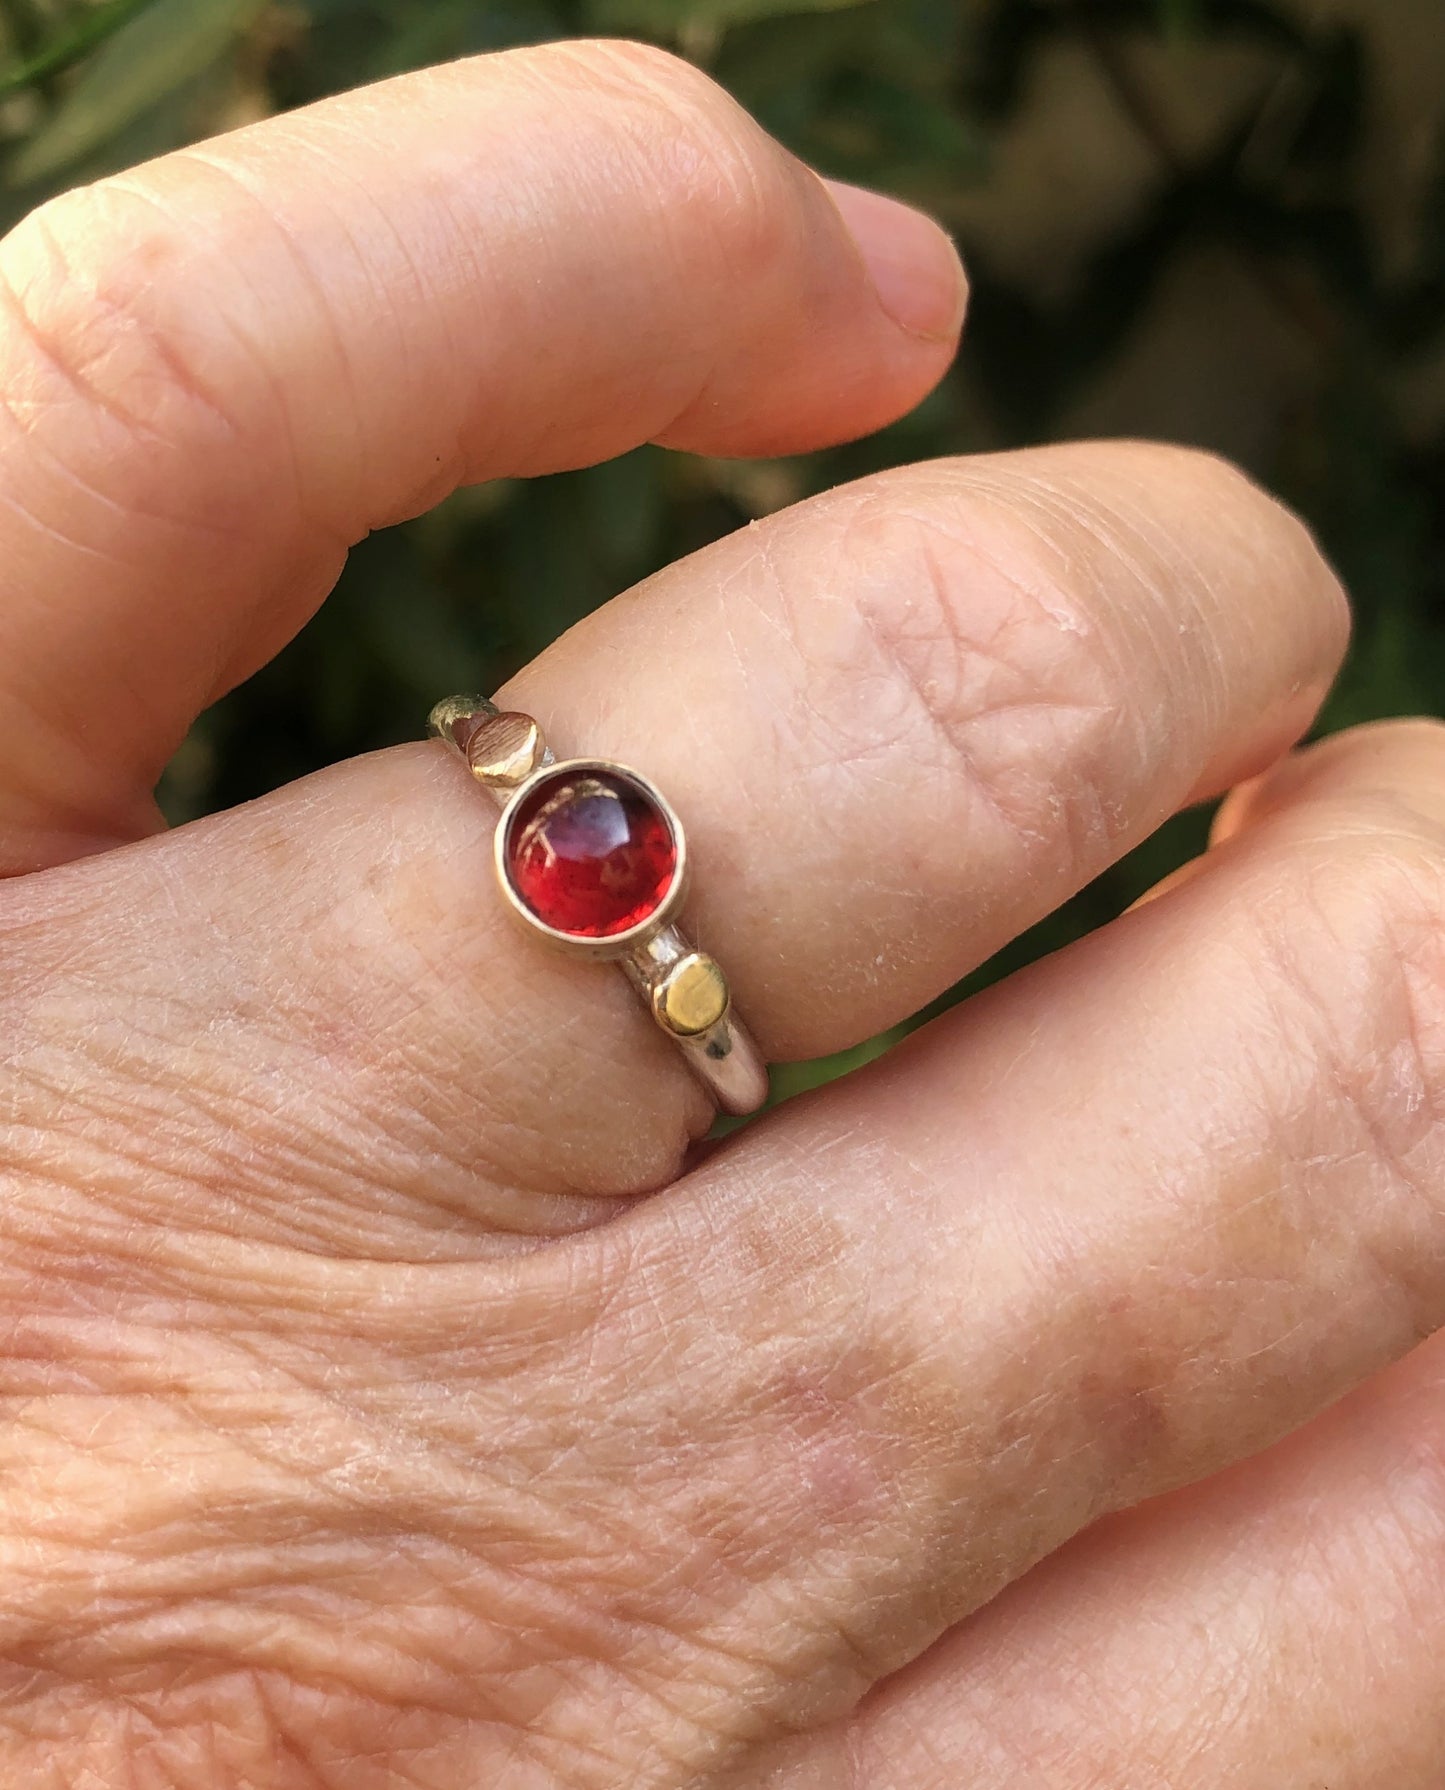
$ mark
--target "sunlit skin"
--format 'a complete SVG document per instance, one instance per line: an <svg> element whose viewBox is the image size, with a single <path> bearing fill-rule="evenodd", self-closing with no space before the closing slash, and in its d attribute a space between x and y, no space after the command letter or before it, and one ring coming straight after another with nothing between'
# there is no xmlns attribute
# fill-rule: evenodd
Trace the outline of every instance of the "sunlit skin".
<svg viewBox="0 0 1445 1790"><path fill-rule="evenodd" d="M165 834L149 791L196 711L267 660L321 602L352 542L470 482L588 463L650 440L712 455L797 452L878 428L926 395L954 355L965 295L954 253L932 223L879 197L824 187L685 64L631 46L577 44L455 64L259 126L53 202L0 245L0 1314L0 1785L6 1790L1220 1790L1437 1790L1445 1741L1445 1355L1425 1339L1445 1318L1445 733L1429 722L1385 725L1296 752L1345 650L1345 599L1303 526L1240 474L1202 453L1137 443L1086 443L898 470L801 504L667 569L560 640L498 697L538 719L556 750L635 764L688 821L691 932L723 962L762 1049L781 1060L846 1048L912 1013L1190 802L1230 791L1205 859L1116 924L947 1015L870 1069L699 1153L710 1110L617 971L548 953L487 883L495 806L442 747L422 743L338 766L243 809Z"/></svg>

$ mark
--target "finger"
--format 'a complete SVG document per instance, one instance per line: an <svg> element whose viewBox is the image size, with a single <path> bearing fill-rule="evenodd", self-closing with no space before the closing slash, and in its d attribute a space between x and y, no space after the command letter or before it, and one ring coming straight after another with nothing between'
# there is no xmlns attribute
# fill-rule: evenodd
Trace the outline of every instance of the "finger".
<svg viewBox="0 0 1445 1790"><path fill-rule="evenodd" d="M540 715L559 751L605 750L654 776L685 818L698 891L689 923L728 968L743 1013L772 1057L813 1055L854 1043L905 1017L1146 834L1178 804L1270 761L1305 725L1340 651L1344 621L1337 586L1297 522L1218 462L1174 450L1112 444L945 464L863 482L733 537L609 607L531 667L506 696ZM16 911L34 917L20 953L46 999L13 1020L23 1035L60 1039L72 1067L44 1079L67 1096L100 1077L132 1089L148 1151L173 1162L204 1137L204 1172L179 1196L203 1207L239 1184L261 1223L317 1227L339 1247L380 1247L373 1225L457 1226L465 1214L550 1228L578 1220L568 1200L636 1193L670 1179L707 1114L682 1065L614 969L556 957L516 931L489 881L493 808L440 748L420 747L349 764L229 817L11 889ZM273 1112L257 1112L253 1088L285 1089Z"/></svg>
<svg viewBox="0 0 1445 1790"><path fill-rule="evenodd" d="M646 1310L667 1336L665 1363L650 1373L638 1348L617 1344L635 1372L621 1414L649 1409L662 1435L707 1386L707 1444L692 1437L690 1508L721 1554L713 1583L744 1582L693 1636L721 1657L767 1617L778 1648L737 1681L760 1725L794 1719L804 1678L837 1710L1089 1523L1261 1450L1414 1346L1445 1314L1445 728L1424 725L1334 742L1304 799L1238 838L1205 874L943 1019L844 1087L789 1106L658 1201L573 1247L607 1253L625 1339Z"/></svg>
<svg viewBox="0 0 1445 1790"><path fill-rule="evenodd" d="M874 1790L1013 1790L1024 1773L1032 1790L1106 1784L1113 1790L1267 1789L1317 1783L1332 1790L1436 1790L1445 1743L1445 1606L1437 1593L1445 1538L1445 1351L1438 1336L1267 1455L1096 1528L1058 1553L887 1684L852 1718L755 1763L754 1784L796 1790L853 1782Z"/></svg>
<svg viewBox="0 0 1445 1790"><path fill-rule="evenodd" d="M962 314L962 277L947 238L927 220L877 196L826 189L688 64L632 44L571 44L454 64L342 98L170 157L47 204L0 244L0 849L13 871L149 829L151 786L195 713L274 654L323 598L350 545L373 528L422 511L459 484L598 461L650 438L709 453L777 453L868 431L908 408L940 377Z"/></svg>
<svg viewBox="0 0 1445 1790"><path fill-rule="evenodd" d="M1218 848L1254 828L1318 825L1321 814L1334 813L1342 830L1356 826L1365 803L1373 804L1377 824L1384 824L1393 812L1407 829L1415 822L1414 808L1436 796L1430 773L1439 749L1439 724L1432 720L1408 721L1393 720L1359 727L1292 754L1262 774L1241 783L1221 803L1212 828L1211 843ZM1346 805L1336 807L1342 794Z"/></svg>
<svg viewBox="0 0 1445 1790"><path fill-rule="evenodd" d="M1304 751L1291 754L1257 776L1241 780L1219 804L1210 826L1210 851L1228 843L1249 826L1281 812L1314 812L1302 801L1315 787L1328 788L1334 777L1337 763L1343 759L1350 769L1352 789L1357 793L1372 764L1378 768L1375 796L1383 809L1396 797L1389 779L1398 764L1402 742L1407 741L1409 723L1397 720L1358 727ZM1140 904L1157 899L1208 870L1214 862L1209 851L1179 866L1140 898ZM1420 723L1422 748L1427 756L1432 750L1434 722Z"/></svg>

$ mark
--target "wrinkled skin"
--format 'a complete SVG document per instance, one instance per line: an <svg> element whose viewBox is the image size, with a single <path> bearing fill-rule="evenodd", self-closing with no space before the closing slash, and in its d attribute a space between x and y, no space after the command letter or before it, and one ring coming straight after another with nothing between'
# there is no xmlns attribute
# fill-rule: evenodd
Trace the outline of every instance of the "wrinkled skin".
<svg viewBox="0 0 1445 1790"><path fill-rule="evenodd" d="M441 748L422 744L339 766L241 810L163 834L148 792L195 711L263 663L324 597L351 542L469 482L591 462L650 439L714 455L794 452L874 428L918 401L948 365L963 316L962 273L934 225L884 199L818 183L692 69L637 47L587 44L461 63L256 127L48 204L0 245L0 1169L0 1783L8 1790L608 1790L1430 1788L1445 1746L1445 1357L1426 1339L1445 1315L1445 737L1432 723L1390 724L1294 754L1344 651L1344 599L1302 526L1229 467L1182 449L1104 442L905 469L835 491L721 542L604 607L503 693L562 747L635 762L685 815L698 877L690 918L772 1058L837 1050L914 1011L1188 802L1231 789L1207 857L1117 924L946 1016L869 1070L700 1153L707 1103L615 971L556 958L512 927L486 881L492 808Z"/></svg>

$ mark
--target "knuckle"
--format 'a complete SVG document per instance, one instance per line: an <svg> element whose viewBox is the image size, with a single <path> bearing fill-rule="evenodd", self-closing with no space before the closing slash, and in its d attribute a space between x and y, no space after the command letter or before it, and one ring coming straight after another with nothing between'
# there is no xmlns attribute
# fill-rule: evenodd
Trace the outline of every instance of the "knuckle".
<svg viewBox="0 0 1445 1790"><path fill-rule="evenodd" d="M722 98L722 89L691 62L675 52L645 42L619 38L599 38L548 47L541 55L558 57L609 91L619 83L626 89L656 90L663 92L701 90Z"/></svg>
<svg viewBox="0 0 1445 1790"><path fill-rule="evenodd" d="M1336 816L1336 831L1312 849L1298 850L1274 897L1258 901L1253 924L1274 998L1274 1022L1294 1060L1306 1067L1277 1118L1293 1157L1303 1161L1357 1161L1385 1197L1359 1218L1387 1280L1408 1293L1418 1285L1421 1310L1433 1303L1430 1287L1439 1270L1441 1217L1445 1217L1445 852L1383 792L1360 797L1352 814Z"/></svg>
<svg viewBox="0 0 1445 1790"><path fill-rule="evenodd" d="M0 420L41 451L27 456L15 501L45 529L61 509L67 530L84 531L101 553L133 552L136 528L172 547L176 529L211 546L252 538L262 515L277 538L304 524L328 541L350 529L331 488L340 480L307 480L300 448L305 424L269 360L272 345L263 314L275 304L275 281L263 290L235 276L258 228L284 238L279 222L259 203L216 198L223 172L196 164L171 177L125 174L61 195L32 212L0 245ZM198 185L211 195L200 205L192 197Z"/></svg>
<svg viewBox="0 0 1445 1790"><path fill-rule="evenodd" d="M1065 869L1096 863L1128 821L1114 792L1120 753L1130 738L1108 629L1029 528L1008 520L967 490L961 503L958 473L943 466L931 475L946 484L946 505L915 488L904 502L886 485L849 498L842 519L842 549L853 575L853 624L840 632L834 602L792 611L798 646L814 684L809 717L833 763L876 760L880 746L948 782L974 822L997 830L1001 850L1021 854L1034 867L1066 857Z"/></svg>
<svg viewBox="0 0 1445 1790"><path fill-rule="evenodd" d="M35 427L83 405L93 428L140 437L153 446L195 445L198 429L233 436L236 424L220 402L211 360L215 336L185 320L206 312L204 282L197 279L196 250L181 223L142 195L114 182L75 190L38 207L0 246L0 276L5 312L0 328L20 344L20 353L6 353L8 397L21 402Z"/></svg>
<svg viewBox="0 0 1445 1790"><path fill-rule="evenodd" d="M699 137L745 122L760 142L766 140L744 111L715 81L683 57L655 46L623 40L598 40L564 47L559 53L586 84L597 89L605 100L617 102L644 125Z"/></svg>
<svg viewBox="0 0 1445 1790"><path fill-rule="evenodd" d="M609 122L649 192L666 194L666 226L681 237L680 252L689 252L698 238L735 273L739 290L777 268L796 235L799 206L804 190L802 173L735 100L707 75L679 56L648 45L607 40L569 47L564 53L608 107Z"/></svg>

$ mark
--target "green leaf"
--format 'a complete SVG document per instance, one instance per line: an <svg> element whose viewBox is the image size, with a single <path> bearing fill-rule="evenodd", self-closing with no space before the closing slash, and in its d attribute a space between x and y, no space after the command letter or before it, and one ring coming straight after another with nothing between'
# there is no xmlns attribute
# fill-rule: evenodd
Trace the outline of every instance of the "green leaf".
<svg viewBox="0 0 1445 1790"><path fill-rule="evenodd" d="M145 9L154 0L104 0L66 28L45 39L23 15L0 20L0 27L9 26L8 34L0 37L0 44L9 52L11 35L25 58L19 67L0 75L0 98L39 85L74 64Z"/></svg>
<svg viewBox="0 0 1445 1790"><path fill-rule="evenodd" d="M183 84L199 76L226 53L240 33L258 16L266 0L154 0L110 36L83 67L56 109L9 163L6 176L12 185L26 185L50 177L89 154ZM119 4L134 8L134 0L118 0Z"/></svg>

